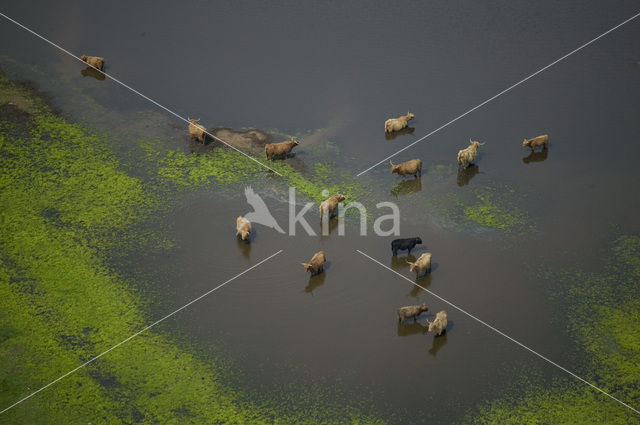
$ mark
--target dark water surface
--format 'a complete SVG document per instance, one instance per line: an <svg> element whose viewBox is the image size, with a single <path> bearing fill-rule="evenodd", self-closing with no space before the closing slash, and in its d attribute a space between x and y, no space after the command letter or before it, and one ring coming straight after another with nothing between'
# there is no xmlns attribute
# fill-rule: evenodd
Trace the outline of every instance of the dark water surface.
<svg viewBox="0 0 640 425"><path fill-rule="evenodd" d="M305 161L305 146L319 146L329 138L341 152L335 160L355 174L636 13L638 2L420 2L363 4L147 2L74 2L70 4L27 2L2 5L0 10L74 53L107 57L106 71L182 115L199 118L208 126L272 129L292 133L324 129L319 137L302 138L297 160ZM238 371L237 387L267 391L321 386L336 403L360 405L390 422L445 423L456 421L483 401L492 399L529 372L566 379L564 373L355 252L361 250L412 279L403 257L393 260L389 246L392 237L358 237L355 223L348 223L346 238L333 233L328 237L284 236L259 225L250 247L235 240L234 217L250 211L241 191L237 195L209 190L176 194L177 206L156 225L177 243L163 259L142 254L121 264L123 273L149 278L144 286L159 318L275 252L285 252L169 320L163 327L193 342L204 355L225 353ZM570 369L582 360L561 324L563 313L550 298L550 282L540 282L537 270L577 265L596 269L603 248L616 234L640 232L637 159L640 130L640 20L627 25L395 158L399 161L422 157L426 176L393 190L399 181L384 164L359 178L374 189L376 199L397 201L402 213L401 232L404 237L420 235L426 244L413 254L429 251L434 255L434 273L417 282ZM81 76L79 63L3 19L0 23L0 46L10 78L33 78L65 114L111 132L134 130L169 139L175 148L188 148L180 123L114 83ZM527 212L533 231L510 232L460 229L433 213L432 200L450 193L468 192L488 186L514 189L517 206ZM445 338L422 333L425 321L398 327L395 312L400 305L427 303L432 314L446 307L451 322ZM441 175L427 173L438 165L454 164L456 152L471 138L486 142L476 166L460 176L451 168ZM406 113L407 108L416 114L410 133L386 139L382 130L384 119ZM322 248L330 261L325 273L312 279L299 266ZM522 138L550 134L550 150L531 155L521 147ZM287 217L286 193L271 194L266 200L282 226ZM77 107L79 96L91 97L107 111L98 118ZM143 110L155 117L146 130L132 123ZM29 68L37 70L25 76L14 73Z"/></svg>

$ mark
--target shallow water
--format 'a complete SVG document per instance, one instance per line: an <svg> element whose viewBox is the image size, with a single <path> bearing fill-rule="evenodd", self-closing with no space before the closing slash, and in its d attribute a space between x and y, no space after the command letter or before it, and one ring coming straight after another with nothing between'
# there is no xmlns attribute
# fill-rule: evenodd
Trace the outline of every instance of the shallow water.
<svg viewBox="0 0 640 425"><path fill-rule="evenodd" d="M328 139L339 151L324 158L357 173L637 12L632 1L599 5L511 2L384 5L296 5L155 3L150 14L149 5L86 3L57 7L22 2L4 7L3 12L75 53L106 56L108 72L183 116L197 117L211 127L278 129L280 133L305 133L294 159L303 166ZM112 264L126 276L134 276L152 304L154 318L166 314L282 248L283 253L174 317L161 327L192 342L204 355L225 353L238 372L229 378L240 388L265 393L320 386L334 403L358 405L379 417L397 423L455 422L481 402L495 397L529 372L565 379L565 374L355 252L359 249L413 280L402 257L393 259L388 245L393 237L358 237L354 220L348 220L347 237L283 236L258 225L251 246L235 241L234 218L249 211L242 192L214 186L174 193L175 207L153 224L176 244L162 257L137 253ZM432 275L418 279L418 283L570 369L582 360L560 323L564 314L550 298L549 282L540 282L538 270L577 264L588 270L597 267L602 246L620 233L639 233L635 161L640 91L640 25L634 21L393 159L397 161L421 157L426 171L421 180L402 183L384 164L359 178L376 201L393 200L401 208L401 236L421 236L425 244L412 254L427 250L435 255ZM162 138L157 148L190 149L181 123L112 82L83 77L79 63L4 20L0 26L0 40L9 77L35 80L65 114L111 133ZM468 197L489 186L527 213L527 224L512 231L489 229L456 219L438 206L450 197ZM397 325L395 311L400 305L428 303L431 315L446 307L451 322L446 336L435 339L416 324ZM451 163L470 137L484 142L476 167L457 175ZM281 224L287 219L286 194L263 182L254 183ZM407 108L416 114L411 132L387 139L381 129L384 119L406 113ZM299 264L321 248L330 260L325 273L310 279ZM550 151L530 156L520 140L544 133L550 134ZM136 149L119 145L113 147L127 159ZM308 216L317 231L316 215Z"/></svg>

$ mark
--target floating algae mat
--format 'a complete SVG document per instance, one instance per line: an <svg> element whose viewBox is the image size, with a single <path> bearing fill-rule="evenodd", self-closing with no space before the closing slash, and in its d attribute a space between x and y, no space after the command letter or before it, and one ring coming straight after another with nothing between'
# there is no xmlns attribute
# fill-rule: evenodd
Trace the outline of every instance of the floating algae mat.
<svg viewBox="0 0 640 425"><path fill-rule="evenodd" d="M558 287L569 287L568 291L558 296L567 300L567 316L569 331L588 358L576 373L618 399L635 407L640 406L640 325L640 237L627 235L618 238L613 244L604 273L587 273L580 271L569 271L561 274L551 273L546 277L554 279ZM640 423L640 419L637 414L582 383L568 377L555 383L550 388L537 383L530 386L524 396L508 396L488 403L467 421L474 424L557 424L561 423L592 424L623 424ZM569 281L569 286L561 285L562 281Z"/></svg>
<svg viewBox="0 0 640 425"><path fill-rule="evenodd" d="M106 266L101 254L119 241L119 237L160 208L159 197L141 181L123 172L114 155L105 148L103 137L56 116L42 99L30 89L0 78L0 402L3 409L147 326L152 320L146 315L149 308L124 280ZM328 402L318 402L305 412L293 412L275 403L258 405L220 381L214 367L187 350L175 346L167 335L149 330L3 414L4 423L198 423L379 423L373 419L347 408L337 408ZM164 174L177 167L175 163L183 158L165 160ZM199 176L189 174L180 178L200 180Z"/></svg>

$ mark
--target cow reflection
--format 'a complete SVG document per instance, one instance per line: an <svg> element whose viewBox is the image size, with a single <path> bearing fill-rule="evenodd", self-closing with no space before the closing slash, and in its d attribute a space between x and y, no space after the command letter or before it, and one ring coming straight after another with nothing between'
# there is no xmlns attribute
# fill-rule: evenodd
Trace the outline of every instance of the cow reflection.
<svg viewBox="0 0 640 425"><path fill-rule="evenodd" d="M409 293L409 296L418 297L419 293L425 288L427 288L431 285L431 281L432 277L431 273L428 273L416 278L416 285L412 285L412 289Z"/></svg>
<svg viewBox="0 0 640 425"><path fill-rule="evenodd" d="M106 79L105 78L105 74L102 72L90 66L86 68L82 70L81 69L81 74L85 77L89 76L101 81Z"/></svg>
<svg viewBox="0 0 640 425"><path fill-rule="evenodd" d="M236 238L237 244L237 246L243 256L244 257L249 260L250 259L251 243L248 241L243 240L239 238Z"/></svg>
<svg viewBox="0 0 640 425"><path fill-rule="evenodd" d="M398 323L397 328L397 336L406 336L418 334L423 334L428 332L428 326L424 325L419 322L410 322L406 323Z"/></svg>
<svg viewBox="0 0 640 425"><path fill-rule="evenodd" d="M422 188L421 177L419 177L414 179L404 180L399 183L391 190L391 194L397 198L400 195L405 195L420 192Z"/></svg>
<svg viewBox="0 0 640 425"><path fill-rule="evenodd" d="M541 162L546 160L548 156L549 149L547 148L548 149L544 149L541 151L533 151L526 157L522 158L523 163L527 164L535 162Z"/></svg>
<svg viewBox="0 0 640 425"><path fill-rule="evenodd" d="M338 227L339 223L339 217L335 216L331 218L330 219L321 221L320 230L322 236L328 236ZM328 228L328 234L325 230L325 226L329 227Z"/></svg>
<svg viewBox="0 0 640 425"><path fill-rule="evenodd" d="M446 344L447 340L447 335L446 330L442 335L433 338L432 341L432 347L428 350L429 354L435 357L438 351Z"/></svg>
<svg viewBox="0 0 640 425"><path fill-rule="evenodd" d="M385 136L386 140L392 140L399 136L404 135L412 135L415 130L415 128L411 127L406 127L400 130L388 133L385 133Z"/></svg>
<svg viewBox="0 0 640 425"><path fill-rule="evenodd" d="M457 173L457 183L459 187L467 185L474 176L479 173L479 168L477 164L473 164L463 169L459 169Z"/></svg>
<svg viewBox="0 0 640 425"><path fill-rule="evenodd" d="M307 285L303 290L307 293L311 293L313 296L313 291L320 286L324 284L324 281L326 277L327 273L319 273L319 274L311 276ZM327 265L327 263L324 264Z"/></svg>

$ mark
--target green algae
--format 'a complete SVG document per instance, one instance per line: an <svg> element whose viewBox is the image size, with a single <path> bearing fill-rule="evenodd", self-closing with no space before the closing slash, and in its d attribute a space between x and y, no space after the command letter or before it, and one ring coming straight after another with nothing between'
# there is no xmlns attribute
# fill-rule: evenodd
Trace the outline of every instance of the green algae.
<svg viewBox="0 0 640 425"><path fill-rule="evenodd" d="M570 297L567 318L570 333L586 356L586 361L578 373L611 395L636 408L640 405L640 305L640 289L637 285L640 274L640 237L626 235L614 241L610 259L603 273L588 273L577 271L560 274L558 283L567 282L572 284L564 297ZM630 410L579 382L566 381L549 388L536 384L521 396L506 396L482 406L476 416L468 418L468 423L483 424L554 424L558 423L585 424L621 424L640 423L640 417Z"/></svg>
<svg viewBox="0 0 640 425"><path fill-rule="evenodd" d="M290 165L285 161L267 161L263 158L256 158L281 175L279 176L239 152L222 147L217 147L205 154L187 153L175 150L169 150L164 152L151 150L147 151L152 161L159 164L157 173L165 185L168 182L177 187L194 188L213 183L225 186L243 185L250 181L267 181L278 184L284 183L296 189L297 193L319 203L328 197L322 193L327 190L330 194L343 193L350 202L364 199L367 191L353 176L339 169L335 163L314 163L311 170L306 174Z"/></svg>
<svg viewBox="0 0 640 425"><path fill-rule="evenodd" d="M484 227L506 231L525 226L528 221L526 212L517 207L510 202L503 196L499 196L498 190L494 187L485 187L485 188L474 190L474 199L469 202L458 201L457 206L461 210L463 218L468 221ZM507 189L506 193L511 194L515 192L511 189Z"/></svg>
<svg viewBox="0 0 640 425"><path fill-rule="evenodd" d="M2 80L0 84L0 107L27 113L20 122L5 122L7 116L0 117L0 297L0 407L4 408L141 330L150 322L145 303L121 278L107 267L103 260L104 251L160 206L158 199L141 181L123 172L114 156L107 150L101 136L92 133L53 114L43 101L24 87ZM212 367L186 350L176 347L166 335L147 331L0 416L2 423L250 423L367 423L376 421L353 412L332 412L336 417L326 418L322 404L315 405L313 411L291 415L253 403L220 382ZM164 170L175 181L176 175L191 184L203 182L210 177L225 179L227 174L215 174L211 171L180 173L191 163Z"/></svg>

